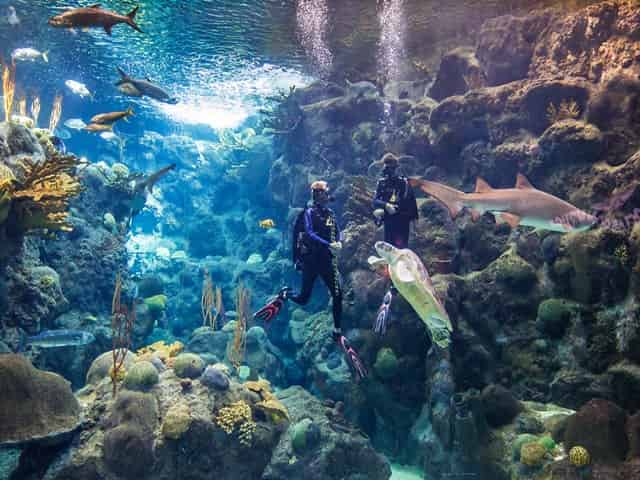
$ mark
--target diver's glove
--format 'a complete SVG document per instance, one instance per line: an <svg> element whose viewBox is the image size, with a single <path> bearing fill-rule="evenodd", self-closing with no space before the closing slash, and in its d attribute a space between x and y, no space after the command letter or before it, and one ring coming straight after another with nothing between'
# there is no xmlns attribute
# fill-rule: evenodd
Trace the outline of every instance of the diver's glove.
<svg viewBox="0 0 640 480"><path fill-rule="evenodd" d="M329 248L334 255L338 254L341 251L342 247L342 242L338 241L337 242L333 242L329 244Z"/></svg>
<svg viewBox="0 0 640 480"><path fill-rule="evenodd" d="M348 364L355 374L358 381L367 377L368 373L357 352L350 344L346 337L342 334L340 329L334 329L333 334L333 338L344 353Z"/></svg>
<svg viewBox="0 0 640 480"><path fill-rule="evenodd" d="M390 215L393 215L397 213L397 206L391 203L386 203L385 207L385 211Z"/></svg>
<svg viewBox="0 0 640 480"><path fill-rule="evenodd" d="M390 308L393 297L392 290L388 290L385 295L382 303L379 308L374 325L374 332L382 336L386 333L388 323L390 315Z"/></svg>

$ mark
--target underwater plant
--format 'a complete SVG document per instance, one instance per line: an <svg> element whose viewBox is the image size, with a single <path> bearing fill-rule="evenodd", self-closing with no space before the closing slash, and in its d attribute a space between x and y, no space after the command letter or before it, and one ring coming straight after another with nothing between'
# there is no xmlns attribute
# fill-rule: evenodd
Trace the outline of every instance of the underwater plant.
<svg viewBox="0 0 640 480"><path fill-rule="evenodd" d="M10 64L4 66L2 78L3 82L3 92L5 116L5 121L9 122L11 120L11 116L13 109L13 104L15 89L15 72L16 74L15 61Z"/></svg>
<svg viewBox="0 0 640 480"><path fill-rule="evenodd" d="M221 288L214 288L214 286L209 272L205 270L204 275L201 300L201 309L203 321L203 326L209 326L214 329L216 328L217 319L218 319L223 311L222 296Z"/></svg>
<svg viewBox="0 0 640 480"><path fill-rule="evenodd" d="M63 231L70 231L74 228L67 220L70 200L82 192L83 188L78 179L75 168L79 165L79 159L72 155L62 155L55 151L42 162L38 163L28 157L21 159L20 163L24 173L21 181L5 173L0 180L0 207L4 206L6 215L0 217L0 224L10 216L15 220L12 225L13 229L19 233L45 229Z"/></svg>
<svg viewBox="0 0 640 480"><path fill-rule="evenodd" d="M238 369L243 361L246 345L247 320L250 313L250 290L246 288L241 282L236 289L236 310L237 314L235 328L233 344L229 352L229 361Z"/></svg>
<svg viewBox="0 0 640 480"><path fill-rule="evenodd" d="M560 102L559 106L557 106L552 102L550 102L547 108L547 118L551 124L564 120L573 119L577 119L580 115L580 109L577 103L574 99L565 99Z"/></svg>
<svg viewBox="0 0 640 480"><path fill-rule="evenodd" d="M55 95L53 103L50 117L49 126L49 131L53 133L58 124L61 117L63 96L60 93Z"/></svg>
<svg viewBox="0 0 640 480"><path fill-rule="evenodd" d="M136 314L135 303L129 307L121 303L122 283L122 276L119 272L116 276L112 305L111 325L112 335L112 358L113 362L110 372L110 377L112 381L112 391L114 398L117 392L118 381L124 378L124 372L123 367L126 356L131 346L131 337L136 318Z"/></svg>
<svg viewBox="0 0 640 480"><path fill-rule="evenodd" d="M37 127L38 125L38 121L41 108L40 98L37 94L33 99L31 104L30 111L34 122L34 126Z"/></svg>

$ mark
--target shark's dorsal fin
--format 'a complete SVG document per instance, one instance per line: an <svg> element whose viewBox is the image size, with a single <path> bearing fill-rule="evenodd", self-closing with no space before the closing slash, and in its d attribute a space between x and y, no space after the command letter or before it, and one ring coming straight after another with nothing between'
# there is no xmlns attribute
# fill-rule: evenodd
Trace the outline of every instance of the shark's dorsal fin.
<svg viewBox="0 0 640 480"><path fill-rule="evenodd" d="M97 8L95 9L101 8L101 4L99 3L97 4L90 5L89 7L86 8Z"/></svg>
<svg viewBox="0 0 640 480"><path fill-rule="evenodd" d="M535 188L528 180L525 176L519 173L517 175L516 184L515 188L520 189L535 189Z"/></svg>
<svg viewBox="0 0 640 480"><path fill-rule="evenodd" d="M483 179L479 177L478 177L476 181L476 184L475 193L480 193L489 192L493 190L493 188Z"/></svg>

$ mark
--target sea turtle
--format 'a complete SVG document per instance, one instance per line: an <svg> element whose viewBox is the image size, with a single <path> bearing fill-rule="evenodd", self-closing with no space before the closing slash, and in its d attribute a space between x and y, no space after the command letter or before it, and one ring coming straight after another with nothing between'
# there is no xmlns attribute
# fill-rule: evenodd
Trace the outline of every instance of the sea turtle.
<svg viewBox="0 0 640 480"><path fill-rule="evenodd" d="M452 327L448 314L440 301L434 288L430 277L420 258L412 251L408 249L399 249L386 242L379 241L375 243L375 248L380 258L373 256L369 257L368 262L373 267L388 266L389 274L394 285L400 293L410 304L426 325L430 333L433 342L443 349L449 346Z"/></svg>

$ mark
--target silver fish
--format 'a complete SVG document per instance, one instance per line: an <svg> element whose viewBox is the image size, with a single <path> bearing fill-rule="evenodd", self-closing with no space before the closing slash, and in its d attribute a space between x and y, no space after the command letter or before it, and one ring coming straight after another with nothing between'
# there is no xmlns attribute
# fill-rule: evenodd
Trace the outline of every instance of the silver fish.
<svg viewBox="0 0 640 480"><path fill-rule="evenodd" d="M27 339L27 345L35 346L43 348L51 348L86 345L95 341L95 336L88 332L80 330L74 330L60 329L58 330L46 330L35 336L32 336Z"/></svg>
<svg viewBox="0 0 640 480"><path fill-rule="evenodd" d="M48 63L48 52L41 52L38 50L31 48L19 48L12 51L11 57L13 60L24 61L29 61L33 62L42 58L45 63Z"/></svg>

